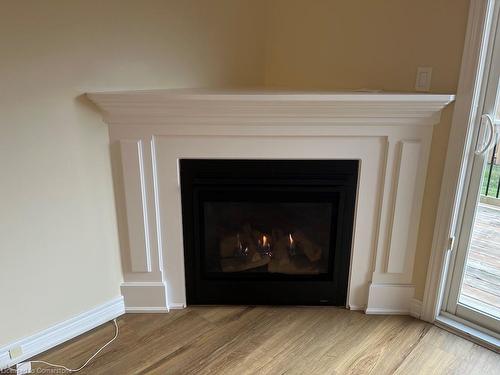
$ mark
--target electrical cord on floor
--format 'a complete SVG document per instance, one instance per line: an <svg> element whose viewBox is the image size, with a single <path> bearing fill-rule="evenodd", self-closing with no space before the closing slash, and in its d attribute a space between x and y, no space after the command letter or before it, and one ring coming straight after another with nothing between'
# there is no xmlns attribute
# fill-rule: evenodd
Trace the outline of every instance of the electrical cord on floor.
<svg viewBox="0 0 500 375"><path fill-rule="evenodd" d="M104 349L108 346L117 338L119 333L119 329L115 318L113 321L115 328L115 334L113 338L104 345L98 350L82 365L79 368L73 369L67 367L62 365L54 364L49 362L38 360L40 361L29 361L33 364L43 364L56 368L60 368L72 373L74 372L78 372L84 368L86 366Z"/></svg>

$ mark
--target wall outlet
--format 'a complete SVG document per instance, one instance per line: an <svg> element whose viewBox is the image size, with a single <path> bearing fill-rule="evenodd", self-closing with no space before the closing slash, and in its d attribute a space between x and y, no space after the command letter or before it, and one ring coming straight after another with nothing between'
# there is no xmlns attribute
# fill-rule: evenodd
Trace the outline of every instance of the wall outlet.
<svg viewBox="0 0 500 375"><path fill-rule="evenodd" d="M21 346L18 346L11 348L9 351L10 358L13 359L20 357L23 353L22 347Z"/></svg>
<svg viewBox="0 0 500 375"><path fill-rule="evenodd" d="M16 369L16 373L17 375L26 374L30 374L32 370L31 363L32 362L23 362L25 363L21 363L17 364Z"/></svg>
<svg viewBox="0 0 500 375"><path fill-rule="evenodd" d="M430 91L432 74L432 67L418 67L417 70L415 86L415 90L421 92L426 92Z"/></svg>

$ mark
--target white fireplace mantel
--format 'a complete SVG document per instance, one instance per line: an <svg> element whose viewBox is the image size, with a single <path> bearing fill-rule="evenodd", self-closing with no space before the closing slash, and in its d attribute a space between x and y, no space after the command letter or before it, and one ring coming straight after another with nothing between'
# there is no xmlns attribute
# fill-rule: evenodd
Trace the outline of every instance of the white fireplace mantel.
<svg viewBox="0 0 500 375"><path fill-rule="evenodd" d="M184 123L207 124L223 124L232 123L236 120L255 123L301 123L305 121L320 123L363 123L367 125L388 124L402 124L419 123L428 125L434 123L441 109L455 98L451 95L408 94L345 92L332 93L252 91L237 91L223 90L217 91L176 89L178 90L152 90L92 93L87 96L102 109L106 122L115 124L160 123L174 123L178 120Z"/></svg>
<svg viewBox="0 0 500 375"><path fill-rule="evenodd" d="M92 93L87 95L101 110L109 126L124 282L121 287L128 311L165 311L186 306L181 205L178 162L181 158L273 159L355 159L360 161L355 221L351 258L347 307L364 310L368 313L409 313L414 292L413 269L419 221L433 125L439 122L441 110L454 99L454 95L341 92L280 92L264 91L153 90Z"/></svg>

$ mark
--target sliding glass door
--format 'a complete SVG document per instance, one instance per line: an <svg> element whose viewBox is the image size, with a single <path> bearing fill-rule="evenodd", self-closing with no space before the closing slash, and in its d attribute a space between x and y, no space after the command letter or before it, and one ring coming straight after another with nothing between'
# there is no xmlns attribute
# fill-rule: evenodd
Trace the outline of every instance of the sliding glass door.
<svg viewBox="0 0 500 375"><path fill-rule="evenodd" d="M482 106L475 130L475 145L472 149L467 177L467 184L463 198L461 224L455 234L456 242L452 259L443 308L447 313L455 316L495 337L500 338L500 192L500 148L499 143L500 125L500 90L499 86L500 68L500 33L497 25L494 42L491 46L490 56L491 62L483 83L483 95Z"/></svg>

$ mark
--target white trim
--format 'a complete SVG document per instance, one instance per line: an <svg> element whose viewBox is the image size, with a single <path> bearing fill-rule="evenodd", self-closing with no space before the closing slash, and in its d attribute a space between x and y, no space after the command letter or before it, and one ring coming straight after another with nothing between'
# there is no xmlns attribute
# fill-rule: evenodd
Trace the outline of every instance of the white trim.
<svg viewBox="0 0 500 375"><path fill-rule="evenodd" d="M422 301L413 298L410 303L410 313L409 311L410 316L414 317L415 318L420 319L421 315L422 307Z"/></svg>
<svg viewBox="0 0 500 375"><path fill-rule="evenodd" d="M373 315L409 315L409 310L407 309L400 309L380 308L367 308L365 311L366 314Z"/></svg>
<svg viewBox="0 0 500 375"><path fill-rule="evenodd" d="M192 89L162 89L96 92L87 94L94 102L94 98L103 104L115 107L127 104L137 104L152 105L167 101L171 102L180 98L193 102L212 102L217 101L242 102L269 102L270 98L278 102L326 102L339 101L343 102L358 101L371 103L376 96L378 102L406 102L411 101L426 104L433 101L435 97L445 98L449 95L442 94L399 93L383 92L339 91L318 91L262 90L204 89L196 88Z"/></svg>
<svg viewBox="0 0 500 375"><path fill-rule="evenodd" d="M349 305L348 308L349 310L358 311L364 311L366 310L366 306L364 305L356 306L358 305Z"/></svg>
<svg viewBox="0 0 500 375"><path fill-rule="evenodd" d="M410 314L410 304L413 297L414 296L415 286L411 284L404 285L400 284L379 284L371 283L369 293L368 304L365 312L368 314Z"/></svg>
<svg viewBox="0 0 500 375"><path fill-rule="evenodd" d="M409 306L409 310L405 309L406 308L400 309L374 308L368 308L366 311L367 314L382 314L387 315L396 314L405 315L409 315L417 319L420 319L421 314L422 302L414 298L411 298Z"/></svg>
<svg viewBox="0 0 500 375"><path fill-rule="evenodd" d="M161 281L130 281L122 283L120 288L125 301L126 311L129 312L149 312L153 311L160 312L168 312L169 308L167 300L167 286L165 282Z"/></svg>
<svg viewBox="0 0 500 375"><path fill-rule="evenodd" d="M143 272L151 272L151 252L149 228L145 177L144 174L144 161L142 140L138 139L131 140L127 139L120 141L120 150L122 166L122 173L124 182L124 191L126 206L126 216L128 229L128 240L131 268L132 272L142 273Z"/></svg>
<svg viewBox="0 0 500 375"><path fill-rule="evenodd" d="M494 336L484 332L484 328L478 329L476 325L466 322L455 316L445 313L436 317L436 325L451 332L497 352L500 352L500 340Z"/></svg>
<svg viewBox="0 0 500 375"><path fill-rule="evenodd" d="M454 233L459 207L465 171L465 163L469 150L463 146L469 144L468 140L471 136L470 125L474 120L476 116L480 90L479 86L485 65L486 43L488 28L488 18L490 17L492 1L472 0L470 6L468 23L457 96L450 133L435 226L431 252L428 267L422 309L422 319L430 322L434 321L440 310L449 255L447 251L450 236Z"/></svg>
<svg viewBox="0 0 500 375"><path fill-rule="evenodd" d="M226 91L222 90L211 91L199 90L160 90L87 93L88 98L102 109L105 121L110 124L119 125L156 124L175 123L213 125L231 124L245 122L260 124L278 123L282 124L301 123L308 121L330 125L334 123L361 123L368 126L381 125L398 125L407 124L432 125L439 122L439 111L455 99L454 95L434 94L333 92L313 93L257 91L251 92Z"/></svg>
<svg viewBox="0 0 500 375"><path fill-rule="evenodd" d="M178 309L182 309L186 308L186 305L183 303L178 303L172 302L170 303L169 304L169 309L174 309L172 310Z"/></svg>
<svg viewBox="0 0 500 375"><path fill-rule="evenodd" d="M110 301L76 316L37 333L14 342L8 344L0 349L0 369L6 368L23 361L93 329L103 324L124 314L125 310L123 297L120 296ZM10 359L9 350L18 347L22 349L22 355L13 359Z"/></svg>
<svg viewBox="0 0 500 375"><path fill-rule="evenodd" d="M148 282L144 281L145 282L141 281L133 282L135 281L130 281L128 282L124 282L120 285L123 287L165 287L165 283L160 281L152 281Z"/></svg>
<svg viewBox="0 0 500 375"><path fill-rule="evenodd" d="M160 213L159 196L158 173L157 171L155 141L154 136L152 136L150 140L151 156L151 163L153 178L153 187L154 209L155 218L156 226L156 241L158 256L159 270L163 275L163 259L162 236L162 227ZM168 296L166 299L168 300Z"/></svg>
<svg viewBox="0 0 500 375"><path fill-rule="evenodd" d="M163 307L126 307L125 310L126 313L167 313L169 312L169 308Z"/></svg>

